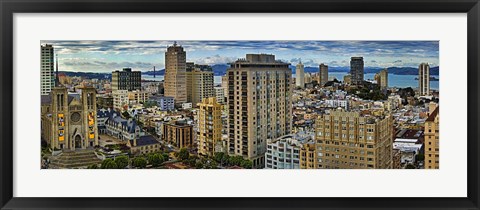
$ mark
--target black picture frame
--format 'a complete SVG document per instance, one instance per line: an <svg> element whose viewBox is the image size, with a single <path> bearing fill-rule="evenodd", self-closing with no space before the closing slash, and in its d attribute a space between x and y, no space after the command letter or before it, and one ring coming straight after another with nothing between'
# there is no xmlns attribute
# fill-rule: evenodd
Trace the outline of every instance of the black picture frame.
<svg viewBox="0 0 480 210"><path fill-rule="evenodd" d="M1 70L1 89L0 94L1 103L0 154L1 158L0 171L0 206L4 209L167 209L375 209L479 209L479 184L478 179L479 161L479 110L479 54L479 20L480 6L478 0L341 0L334 1L330 0L234 0L230 1L214 0L146 0L139 1L131 0L75 0L71 1L63 0L0 0L1 20L1 54L0 58ZM15 120L12 113L15 108L13 100L13 15L16 13L158 13L257 13L261 12L272 13L415 13L468 13L468 23L468 139L468 186L467 190L468 196L464 198L22 198L13 197L13 124Z"/></svg>

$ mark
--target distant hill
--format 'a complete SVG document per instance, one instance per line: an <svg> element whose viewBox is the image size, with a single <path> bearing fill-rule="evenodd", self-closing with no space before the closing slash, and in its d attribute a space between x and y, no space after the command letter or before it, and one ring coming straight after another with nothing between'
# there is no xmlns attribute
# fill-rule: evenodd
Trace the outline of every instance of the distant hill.
<svg viewBox="0 0 480 210"><path fill-rule="evenodd" d="M155 73L155 75L164 75L165 71L165 69L159 69L161 70L156 70ZM154 71L148 71L146 72L142 72L143 75L154 75Z"/></svg>
<svg viewBox="0 0 480 210"><path fill-rule="evenodd" d="M389 74L402 75L418 75L418 69L410 67L389 67L388 70ZM224 76L229 66L225 64L217 64L212 66L213 71L215 76ZM329 66L329 72L349 72L351 67L339 67ZM365 73L377 73L384 69L377 67L365 67ZM308 66L304 68L304 72L315 73L319 71L319 67L308 67ZM431 75L439 75L439 67L438 66L434 67L431 67L430 72ZM164 69L156 71L156 75L164 75ZM295 66L291 65L290 66L294 75L296 71ZM149 71L148 72L144 72L141 74L153 75L153 71Z"/></svg>
<svg viewBox="0 0 480 210"><path fill-rule="evenodd" d="M228 67L228 65L224 64L216 64L212 66L212 69L214 73L214 76L223 76L225 74ZM165 71L165 69L160 69L155 72L155 75L164 75ZM148 71L146 72L142 72L143 75L154 75L154 72L152 71Z"/></svg>
<svg viewBox="0 0 480 210"><path fill-rule="evenodd" d="M60 73L64 73L68 76L78 76L87 78L106 79L106 78L111 79L111 73L104 73L82 72L72 72L60 71ZM402 75L418 75L418 69L411 67L389 67L388 70L389 74ZM212 66L213 73L214 71L214 76L221 76L225 75L227 68L228 70L229 65L225 64L216 64ZM349 72L351 67L339 67L329 66L329 72ZM376 73L383 69L378 67L365 67L365 73ZM435 76L439 76L439 67L430 67L430 74ZM319 71L319 67L305 67L305 72L314 73ZM164 75L165 71L164 69L156 70L155 75ZM154 73L153 71L149 71L141 73L144 75L153 75ZM295 66L291 65L292 73L295 74L296 70Z"/></svg>
<svg viewBox="0 0 480 210"><path fill-rule="evenodd" d="M63 71L59 71L59 74L65 74L66 76L73 77L81 77L91 79L111 79L111 73L104 73L86 72L75 72Z"/></svg>
<svg viewBox="0 0 480 210"><path fill-rule="evenodd" d="M406 67L392 67L388 68L388 74L403 75L418 75L418 68ZM350 67L329 67L329 72L348 72L350 71ZM373 67L365 67L365 70L364 68L365 73L377 73L380 71L384 69L385 68ZM305 67L305 72L314 73L318 72L320 68L314 67ZM433 75L439 75L439 67L437 66L435 67L431 67L430 70L430 74ZM292 72L293 73L295 73L295 66L291 66Z"/></svg>

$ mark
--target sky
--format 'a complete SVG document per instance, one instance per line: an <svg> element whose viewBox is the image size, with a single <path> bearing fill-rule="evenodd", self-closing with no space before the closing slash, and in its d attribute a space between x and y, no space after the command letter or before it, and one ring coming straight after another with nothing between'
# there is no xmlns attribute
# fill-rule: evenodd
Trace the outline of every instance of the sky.
<svg viewBox="0 0 480 210"><path fill-rule="evenodd" d="M256 53L274 54L277 60L281 60L296 65L300 59L305 66L317 67L321 63L337 67L345 67L349 66L350 57L357 56L364 57L365 67L413 67L418 68L419 63L426 62L433 66L439 66L439 41L433 41L176 41L179 45L183 46L187 54L187 62L194 62L200 64L225 64L245 57L245 54ZM173 41L99 41L41 41L41 44L53 44L59 61L59 71L94 72L109 72L127 67L134 70L147 71L153 70L153 65L158 70L164 68L165 53L167 46L173 45Z"/></svg>

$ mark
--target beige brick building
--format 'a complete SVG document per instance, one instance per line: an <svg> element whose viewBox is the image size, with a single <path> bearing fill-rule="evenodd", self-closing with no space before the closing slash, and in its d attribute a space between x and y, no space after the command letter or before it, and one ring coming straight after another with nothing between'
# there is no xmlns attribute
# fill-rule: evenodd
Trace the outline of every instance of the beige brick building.
<svg viewBox="0 0 480 210"><path fill-rule="evenodd" d="M439 107L437 106L430 114L425 123L425 128L424 132L425 140L425 169L439 169Z"/></svg>
<svg viewBox="0 0 480 210"><path fill-rule="evenodd" d="M318 166L318 158L316 150L316 144L313 144L309 143L307 144L303 144L300 151L300 169L316 169Z"/></svg>
<svg viewBox="0 0 480 210"><path fill-rule="evenodd" d="M166 123L164 124L163 129L162 137L164 142L174 145L175 147L182 148L192 147L193 145L193 129L192 125L188 125L185 121L172 121L174 122Z"/></svg>
<svg viewBox="0 0 480 210"><path fill-rule="evenodd" d="M291 98L293 85L292 82L292 72L288 64L280 61L276 61L274 55L260 54L247 54L245 59L240 59L233 63L227 71L228 81L228 140L228 153L231 155L240 155L253 161L254 168L263 168L265 161L265 156L267 139L274 139L287 134L292 130L292 105Z"/></svg>
<svg viewBox="0 0 480 210"><path fill-rule="evenodd" d="M136 90L132 91L129 91L128 94L128 98L129 104L134 104L143 103L149 100L149 95L151 95L147 92L142 90Z"/></svg>
<svg viewBox="0 0 480 210"><path fill-rule="evenodd" d="M374 79L375 79L380 88L380 89L384 89L388 88L388 69L386 68L383 70L382 70L376 74L375 75Z"/></svg>
<svg viewBox="0 0 480 210"><path fill-rule="evenodd" d="M165 54L165 74L164 91L164 95L167 96L174 97L176 104L181 104L187 102L187 95L186 72L186 53L183 49L183 47L179 46L175 42L173 46L169 46Z"/></svg>
<svg viewBox="0 0 480 210"><path fill-rule="evenodd" d="M218 103L215 97L205 98L198 105L199 109L198 110L198 154L209 156L213 156L216 151L215 150L216 145L222 145L222 121L221 117L222 105Z"/></svg>
<svg viewBox="0 0 480 210"><path fill-rule="evenodd" d="M211 67L207 65L200 65L192 63L187 63L186 74L187 96L187 102L191 102L194 107L199 103L205 98L213 97L215 96L214 87L213 89L214 83L214 75Z"/></svg>
<svg viewBox="0 0 480 210"><path fill-rule="evenodd" d="M392 168L393 121L392 117L388 115L375 117L356 111L349 112L340 110L330 110L329 114L320 115L316 121L316 139L318 158L318 168L335 169L387 169Z"/></svg>

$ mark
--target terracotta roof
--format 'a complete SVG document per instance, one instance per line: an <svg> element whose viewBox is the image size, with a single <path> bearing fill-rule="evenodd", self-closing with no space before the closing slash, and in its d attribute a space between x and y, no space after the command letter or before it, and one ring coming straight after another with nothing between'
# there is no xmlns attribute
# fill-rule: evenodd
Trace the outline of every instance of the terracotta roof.
<svg viewBox="0 0 480 210"><path fill-rule="evenodd" d="M427 121L434 121L436 116L438 115L439 110L439 106L437 106L434 111L430 114L426 120Z"/></svg>

